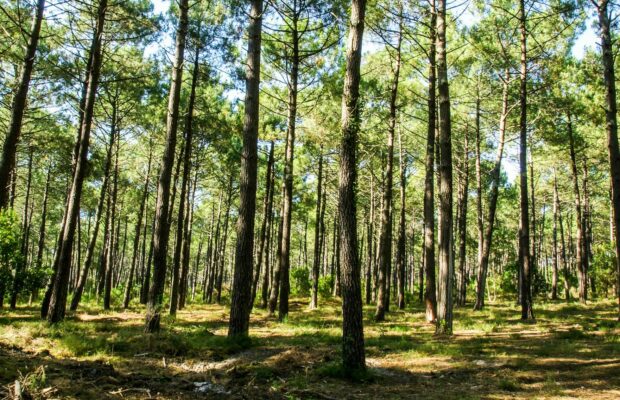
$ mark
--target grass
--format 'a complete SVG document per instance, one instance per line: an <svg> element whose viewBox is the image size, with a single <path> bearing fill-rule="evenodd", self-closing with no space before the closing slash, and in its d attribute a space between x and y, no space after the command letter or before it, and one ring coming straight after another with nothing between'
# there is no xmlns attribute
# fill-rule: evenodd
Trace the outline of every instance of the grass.
<svg viewBox="0 0 620 400"><path fill-rule="evenodd" d="M230 340L226 337L228 314L227 306L194 304L179 312L175 319L164 318L162 332L152 335L143 334L143 310L139 305L129 310L98 313L98 305L90 303L55 327L39 320L37 307L19 307L16 311L0 310L0 398L14 394L15 382L35 398L196 398L194 382L207 382L214 398L328 399L333 398L391 399L412 398L432 399L571 398L611 399L620 398L620 325L617 321L616 305L608 300L585 305L559 302L536 304L536 324L520 322L518 306L508 302L489 304L483 312L473 312L470 307L455 309L454 335L448 338L434 336L434 326L425 323L422 305L412 304L405 311L393 310L382 323L372 322L373 307L364 308L367 369L363 371L346 371L340 364L341 328L341 309L338 300L323 300L319 310L307 310L307 299L295 298L290 303L291 313L283 323L261 310L252 313L250 340Z"/></svg>

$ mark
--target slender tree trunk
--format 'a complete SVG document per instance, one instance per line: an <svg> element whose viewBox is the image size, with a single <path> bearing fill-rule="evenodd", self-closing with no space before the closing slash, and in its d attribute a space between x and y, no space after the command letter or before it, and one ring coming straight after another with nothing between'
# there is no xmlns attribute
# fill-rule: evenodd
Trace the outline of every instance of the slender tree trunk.
<svg viewBox="0 0 620 400"><path fill-rule="evenodd" d="M43 198L41 216L41 222L39 232L38 246L37 251L36 262L35 264L36 268L41 268L43 261L43 253L45 248L46 228L47 216L47 212L49 192L50 181L51 175L51 163L48 168L44 193Z"/></svg>
<svg viewBox="0 0 620 400"><path fill-rule="evenodd" d="M321 145L320 150L318 168L317 197L314 243L314 252L312 274L312 289L310 305L310 309L314 309L318 308L318 292L321 256L320 251L320 235L322 222L321 219L321 210L326 206L322 203L323 183L323 146Z"/></svg>
<svg viewBox="0 0 620 400"><path fill-rule="evenodd" d="M452 334L452 281L454 268L453 259L453 197L451 133L450 99L447 67L446 34L446 0L439 0L437 11L437 65L439 112L439 137L440 161L439 165L440 177L440 191L439 195L440 211L439 248L439 269L436 334Z"/></svg>
<svg viewBox="0 0 620 400"><path fill-rule="evenodd" d="M393 76L390 94L390 105L388 129L387 142L387 156L385 172L385 179L383 191L383 198L384 206L381 217L381 223L380 242L378 254L379 260L379 275L377 304L375 314L375 321L381 321L385 320L385 313L389 308L389 275L391 270L392 256L393 198L393 170L394 148L394 140L396 125L397 111L398 91L401 61L402 32L403 26L402 10L399 25L399 29L397 41L395 48L396 52L393 69Z"/></svg>
<svg viewBox="0 0 620 400"><path fill-rule="evenodd" d="M493 235L494 224L497 206L501 173L501 166L505 142L505 137L508 113L508 99L509 81L510 77L508 69L506 69L503 80L502 101L502 108L499 125L499 138L496 159L494 167L491 173L491 192L489 198L487 224L484 232L482 252L479 256L478 261L479 266L477 280L476 302L474 306L474 310L482 310L484 307L486 287L486 282L488 271L489 261Z"/></svg>
<svg viewBox="0 0 620 400"><path fill-rule="evenodd" d="M458 221L459 245L459 279L457 301L459 306L464 306L466 302L467 281L466 266L467 252L466 254L467 244L467 220L469 184L469 157L468 134L467 127L464 135L463 160L461 166L462 174L460 195L459 202L459 217ZM477 131L477 147L479 150L479 135ZM481 236L479 231L479 241ZM477 156L477 165L479 159Z"/></svg>
<svg viewBox="0 0 620 400"><path fill-rule="evenodd" d="M131 297L131 293L133 285L134 273L138 259L139 251L140 237L148 193L150 178L150 174L152 162L152 145L149 148L149 153L145 183L143 189L142 196L136 222L135 233L133 244L133 250L132 261L124 294L123 305L124 309L128 308ZM146 234L142 239L146 242Z"/></svg>
<svg viewBox="0 0 620 400"><path fill-rule="evenodd" d="M105 274L104 297L104 310L110 310L111 304L112 276L115 262L113 261L116 254L116 249L118 245L118 241L119 227L115 228L117 206L118 186L118 155L119 151L118 140L115 155L115 164L113 182L111 187L112 191L110 195L111 199L110 206L110 220L108 236L109 242L106 257L107 257ZM113 119L115 122L115 115ZM120 222L120 217L118 221Z"/></svg>
<svg viewBox="0 0 620 400"><path fill-rule="evenodd" d="M406 180L407 168L405 156L403 150L402 137L399 129L398 139L399 141L399 155L400 177L400 207L399 226L397 246L397 254L396 258L397 262L398 289L397 296L397 302L398 308L402 310L405 308L406 270L407 269L406 262L407 257L406 250Z"/></svg>
<svg viewBox="0 0 620 400"><path fill-rule="evenodd" d="M182 81L185 45L188 28L188 16L189 0L180 0L179 4L180 14L176 38L176 44L175 57L172 69L171 85L169 94L166 141L160 169L156 209L155 230L153 245L154 264L153 269L153 278L148 297L147 306L145 332L150 333L160 331L160 315L162 306L167 266L167 252L170 229L168 221L169 215L170 186L177 138L177 131L179 112L179 104Z"/></svg>
<svg viewBox="0 0 620 400"><path fill-rule="evenodd" d="M272 171L274 162L274 142L271 141L265 178L266 184L266 188L263 209L263 216L264 216L260 232L260 242L256 259L257 259L256 269L252 284L251 307L253 307L256 296L258 283L260 276L263 263L263 255L268 252L265 251L268 232L270 228L269 223L272 210L274 188L272 179L273 175Z"/></svg>
<svg viewBox="0 0 620 400"><path fill-rule="evenodd" d="M520 39L521 50L520 69L520 154L519 158L520 170L520 213L519 236L519 268L521 279L521 318L524 320L534 320L532 305L531 288L531 260L530 247L529 216L527 176L527 35L525 5L525 0L520 0L519 5Z"/></svg>
<svg viewBox="0 0 620 400"><path fill-rule="evenodd" d="M552 300L557 300L558 272L558 261L559 257L558 250L557 234L558 226L558 214L560 209L559 200L558 190L557 185L557 178L555 168L554 170L554 188L553 217L553 224L552 243L553 247L552 256L553 257L552 264L553 271L552 274L552 291L551 296Z"/></svg>
<svg viewBox="0 0 620 400"><path fill-rule="evenodd" d="M288 102L287 141L286 145L283 188L283 212L282 217L283 231L280 255L280 294L278 314L278 318L281 322L289 313L290 271L291 224L292 210L293 184L294 149L295 145L297 110L298 85L300 58L300 51L299 47L300 33L297 26L298 22L297 20L298 10L294 8L292 20L288 23L291 28L291 47L292 55L289 61L291 69L288 78Z"/></svg>
<svg viewBox="0 0 620 400"><path fill-rule="evenodd" d="M342 105L342 129L338 207L338 218L341 229L342 284L342 306L343 324L342 349L343 369L349 373L356 370L365 369L365 359L361 289L360 264L357 249L357 234L356 195L355 190L357 175L356 151L360 121L359 96L359 89L361 77L360 69L362 54L362 43L366 5L366 0L352 0L346 51L346 67Z"/></svg>
<svg viewBox="0 0 620 400"><path fill-rule="evenodd" d="M366 303L368 306L371 302L372 296L372 276L374 256L374 211L375 207L374 194L374 175L372 171L370 171L370 208L367 226L368 231L367 236L367 245L366 278Z"/></svg>
<svg viewBox="0 0 620 400"><path fill-rule="evenodd" d="M176 315L179 302L179 286L184 233L186 227L184 226L185 218L185 207L188 195L188 189L190 178L191 159L192 155L193 126L193 120L194 108L199 72L199 58L200 50L197 46L195 53L190 94L187 109L186 119L184 128L185 132L183 168L179 204L177 223L176 240L173 257L173 267L171 291L169 310L170 315Z"/></svg>
<svg viewBox="0 0 620 400"><path fill-rule="evenodd" d="M95 250L101 218L105 204L106 194L108 189L109 176L112 160L112 151L115 144L116 135L114 130L111 130L110 139L110 143L107 151L106 160L103 173L103 180L100 194L98 202L94 226L87 249L86 256L76 288L73 295L70 307L70 310L75 311L79 305L88 276L89 271L94 257Z"/></svg>
<svg viewBox="0 0 620 400"><path fill-rule="evenodd" d="M58 257L57 272L53 278L53 282L47 315L47 320L51 323L59 322L64 319L73 245L76 224L79 213L82 191L83 181L86 173L88 152L96 95L102 62L102 51L103 31L107 7L107 0L100 0L98 6L96 27L90 54L92 62L88 75L88 85L85 98L84 108L84 118L81 125L79 139L76 144L77 154L71 187L67 200L62 235L57 251Z"/></svg>
<svg viewBox="0 0 620 400"><path fill-rule="evenodd" d="M436 117L436 23L437 14L436 11L435 0L431 0L430 5L430 35L429 66L428 109L428 119L427 142L425 165L424 218L424 256L425 286L424 298L426 309L426 318L427 322L435 322L437 317L437 307L435 273L435 221L434 180Z"/></svg>
<svg viewBox="0 0 620 400"><path fill-rule="evenodd" d="M9 200L11 177L15 175L15 162L18 143L20 139L23 119L27 106L27 101L31 78L33 70L43 17L45 5L45 0L38 0L32 23L27 46L24 56L19 79L19 85L13 97L11 108L11 114L8 131L5 137L0 162L0 210L6 208Z"/></svg>
<svg viewBox="0 0 620 400"><path fill-rule="evenodd" d="M223 239L219 247L218 251L219 257L218 255L219 264L218 269L217 292L217 296L216 300L218 304L221 304L222 289L224 273L224 268L228 235L228 226L231 206L232 204L232 185L233 181L231 176L229 180L227 192L226 209L224 219ZM251 281L251 274L250 276L250 283Z"/></svg>
<svg viewBox="0 0 620 400"><path fill-rule="evenodd" d="M586 288L587 282L587 256L584 250L585 240L585 230L583 224L583 212L581 202L581 195L578 182L579 178L577 168L576 154L575 147L573 129L571 114L567 113L569 144L571 164L571 168L573 180L573 188L575 200L575 207L577 232L576 255L579 286L579 299L583 304L587 298L587 292Z"/></svg>

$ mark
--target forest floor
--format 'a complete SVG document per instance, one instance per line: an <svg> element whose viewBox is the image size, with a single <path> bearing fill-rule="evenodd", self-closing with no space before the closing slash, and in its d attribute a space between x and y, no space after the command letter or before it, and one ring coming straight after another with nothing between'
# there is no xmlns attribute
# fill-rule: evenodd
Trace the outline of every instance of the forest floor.
<svg viewBox="0 0 620 400"><path fill-rule="evenodd" d="M227 307L215 305L193 305L178 313L176 320L164 318L162 332L156 335L143 334L143 309L139 307L124 312L120 310L103 313L93 304L89 304L58 326L50 327L38 317L38 308L22 306L15 311L0 310L0 399L10 397L17 383L33 398L93 399L427 399L620 399L620 324L616 322L617 305L609 301L587 304L551 302L535 307L536 323L521 323L517 306L507 302L488 305L485 311L473 313L470 307L455 309L455 335L450 338L434 337L434 327L424 322L422 305L416 304L403 311L392 311L383 323L372 323L373 307L365 307L365 332L368 375L355 382L340 378L341 311L339 301L325 300L319 310L309 311L306 299L292 299L290 317L282 324L259 309L252 314L250 344L226 340L228 316Z"/></svg>

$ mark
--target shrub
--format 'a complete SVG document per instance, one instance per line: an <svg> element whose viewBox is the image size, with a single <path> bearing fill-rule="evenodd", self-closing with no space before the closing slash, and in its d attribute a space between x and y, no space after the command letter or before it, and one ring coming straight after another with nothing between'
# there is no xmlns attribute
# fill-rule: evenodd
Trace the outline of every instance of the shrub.
<svg viewBox="0 0 620 400"><path fill-rule="evenodd" d="M329 275L327 275L319 278L319 282L318 291L321 297L326 298L330 298L332 295L332 291L334 283L334 281L333 276Z"/></svg>
<svg viewBox="0 0 620 400"><path fill-rule="evenodd" d="M309 294L311 288L310 279L310 272L308 268L304 267L300 267L298 268L292 269L291 273L292 283L292 293L298 295L305 295Z"/></svg>

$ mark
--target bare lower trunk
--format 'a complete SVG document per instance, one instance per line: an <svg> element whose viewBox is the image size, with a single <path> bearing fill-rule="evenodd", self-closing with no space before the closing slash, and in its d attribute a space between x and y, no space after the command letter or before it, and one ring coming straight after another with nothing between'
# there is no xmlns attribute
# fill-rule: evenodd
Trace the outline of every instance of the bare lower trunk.
<svg viewBox="0 0 620 400"><path fill-rule="evenodd" d="M342 312L343 318L342 357L344 370L349 372L365 368L365 359L359 255L357 249L358 242L357 237L356 197L355 190L357 175L357 164L356 155L359 126L360 122L359 99L359 88L361 77L360 71L366 0L352 0L346 51L346 67L342 105L342 128L338 206L338 219L342 234L340 234L342 266Z"/></svg>
<svg viewBox="0 0 620 400"><path fill-rule="evenodd" d="M424 214L424 258L425 286L424 299L426 307L426 318L427 322L435 322L437 317L436 287L435 276L435 217L434 213L435 209L434 179L436 119L436 67L435 63L436 53L436 13L435 0L431 0L430 7L430 36L429 65L428 114L427 146L426 150L425 167Z"/></svg>
<svg viewBox="0 0 620 400"><path fill-rule="evenodd" d="M247 336L249 332L251 282L253 266L254 230L254 221L256 204L256 194L257 144L259 116L259 95L261 51L263 0L251 0L250 23L248 30L248 44L246 78L245 116L243 135L243 152L241 160L240 194L239 215L237 223L237 240L234 269L231 310L229 324L228 337Z"/></svg>
<svg viewBox="0 0 620 400"><path fill-rule="evenodd" d="M440 160L439 166L440 178L440 191L439 195L440 209L439 240L439 253L438 257L439 267L436 332L438 334L452 334L452 321L453 317L452 304L452 281L454 268L452 247L453 243L453 206L451 128L450 102L446 50L446 0L439 0L437 11L437 65L439 112L439 138Z"/></svg>

